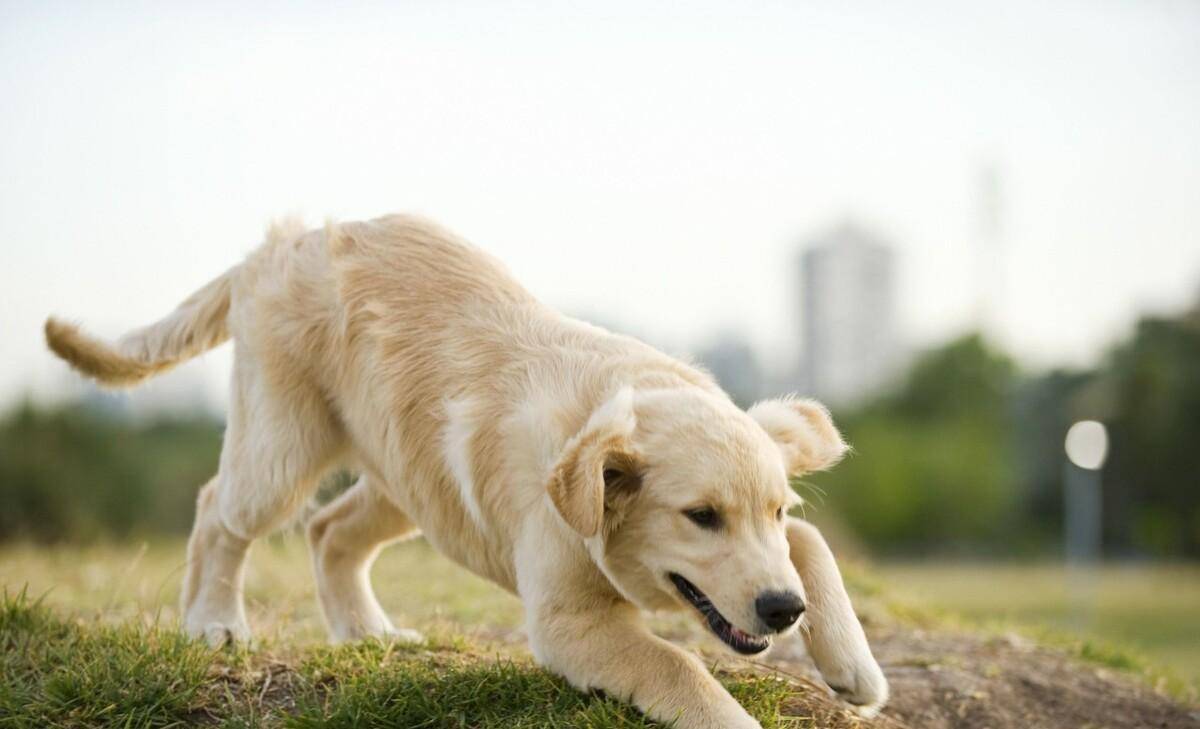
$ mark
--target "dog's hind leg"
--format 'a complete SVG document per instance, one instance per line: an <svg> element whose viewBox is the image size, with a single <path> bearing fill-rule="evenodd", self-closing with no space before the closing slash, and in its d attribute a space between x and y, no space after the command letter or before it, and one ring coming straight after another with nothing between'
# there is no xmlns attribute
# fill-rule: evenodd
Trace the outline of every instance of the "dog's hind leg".
<svg viewBox="0 0 1200 729"><path fill-rule="evenodd" d="M265 385L261 369L246 356L239 356L235 363L229 418L218 475L199 494L195 522L188 546L187 565L181 599L184 628L190 635L205 637L213 646L250 637L242 593L245 561L251 541L283 526L312 494L324 470L340 452L344 439L336 420L329 414L327 402L302 382L289 382L287 387Z"/></svg>
<svg viewBox="0 0 1200 729"><path fill-rule="evenodd" d="M340 642L374 636L417 642L424 639L417 631L394 628L371 589L369 572L372 564L385 544L417 535L418 531L413 522L372 484L373 477L364 474L350 489L325 507L310 521L307 531L320 603L332 641Z"/></svg>
<svg viewBox="0 0 1200 729"><path fill-rule="evenodd" d="M214 477L199 493L194 524L187 548L187 565L181 595L182 611L187 632L193 636L206 638L211 645L216 646L231 640L245 640L250 637L241 593L245 560L250 541L232 533L222 525L217 504L218 477Z"/></svg>

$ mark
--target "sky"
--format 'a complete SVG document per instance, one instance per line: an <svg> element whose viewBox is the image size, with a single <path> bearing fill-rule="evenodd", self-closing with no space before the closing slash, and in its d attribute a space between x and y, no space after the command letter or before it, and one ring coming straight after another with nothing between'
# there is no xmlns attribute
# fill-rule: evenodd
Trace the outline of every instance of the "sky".
<svg viewBox="0 0 1200 729"><path fill-rule="evenodd" d="M1002 233L988 275L991 335L1032 368L1091 364L1143 314L1179 311L1200 296L1200 3L1141 0L946 2L440 3L0 2L0 408L30 393L48 399L78 392L69 374L44 350L39 327L48 313L74 318L106 337L152 321L254 248L270 219L297 213L313 224L409 210L434 218L501 258L538 297L565 311L632 331L678 352L702 347L721 331L745 337L774 368L786 368L798 355L797 251L809 240L849 217L892 242L898 254L901 336L914 347L932 345L969 327L980 295L978 183L983 168L998 170ZM201 383L219 403L230 360L227 346L186 367L177 382Z"/></svg>

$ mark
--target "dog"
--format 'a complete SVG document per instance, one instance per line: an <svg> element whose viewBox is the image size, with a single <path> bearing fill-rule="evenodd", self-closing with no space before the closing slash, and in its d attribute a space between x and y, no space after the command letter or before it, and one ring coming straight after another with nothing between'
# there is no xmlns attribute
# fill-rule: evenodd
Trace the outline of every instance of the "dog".
<svg viewBox="0 0 1200 729"><path fill-rule="evenodd" d="M77 370L108 387L132 386L226 341L235 340L229 417L217 474L199 493L182 592L183 626L216 646L250 637L242 591L245 560L252 541L290 524L330 469L348 465L361 474L353 486L314 515L306 528L323 616L333 641L383 638L419 642L421 634L394 626L372 593L368 569L384 545L420 534L449 558L521 597L534 658L581 690L599 690L632 703L647 716L687 729L759 727L693 654L654 635L642 622L641 611L685 610L735 653L755 655L798 627L826 683L868 716L885 703L889 692L825 541L812 525L787 513L799 501L788 478L832 467L848 449L825 408L814 401L789 397L739 409L709 375L635 340L564 316L534 299L496 260L428 220L395 215L308 230L294 221L275 225L248 258L193 294L164 318L109 345L54 317L44 325L48 346Z"/></svg>

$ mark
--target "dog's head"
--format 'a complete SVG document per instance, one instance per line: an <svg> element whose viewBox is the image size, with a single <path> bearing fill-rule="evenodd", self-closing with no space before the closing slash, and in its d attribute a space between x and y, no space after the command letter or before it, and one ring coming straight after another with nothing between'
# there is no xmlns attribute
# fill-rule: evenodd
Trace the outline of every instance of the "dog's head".
<svg viewBox="0 0 1200 729"><path fill-rule="evenodd" d="M648 610L690 605L716 636L739 653L754 654L768 648L772 634L790 631L804 610L804 588L790 558L785 513L800 500L789 486L789 477L833 466L847 449L824 407L806 399L765 400L744 413L726 399L695 389L636 391L625 388L597 409L577 435L566 446L549 482L549 497L563 520L583 537L597 563L624 596Z"/></svg>

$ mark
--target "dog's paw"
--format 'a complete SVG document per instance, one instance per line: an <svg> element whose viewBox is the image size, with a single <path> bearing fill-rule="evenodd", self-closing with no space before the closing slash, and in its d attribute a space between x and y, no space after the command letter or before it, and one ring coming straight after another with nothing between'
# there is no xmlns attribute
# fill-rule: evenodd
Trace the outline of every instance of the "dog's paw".
<svg viewBox="0 0 1200 729"><path fill-rule="evenodd" d="M679 729L762 729L761 723L747 712L747 710L729 696L730 700L727 710L719 710L713 715L704 715L694 714L690 716L686 711L671 724Z"/></svg>
<svg viewBox="0 0 1200 729"><path fill-rule="evenodd" d="M426 642L426 638L421 632L411 629L390 627L379 636L381 640L406 644L420 644Z"/></svg>
<svg viewBox="0 0 1200 729"><path fill-rule="evenodd" d="M861 662L856 666L837 671L835 675L826 675L825 679L830 687L846 702L853 705L855 713L865 718L874 718L886 703L889 695L888 683L877 662L873 658Z"/></svg>
<svg viewBox="0 0 1200 729"><path fill-rule="evenodd" d="M205 625L201 634L211 648L218 649L238 643L244 643L249 641L250 637L249 629L243 625L227 625L216 622L212 622Z"/></svg>

